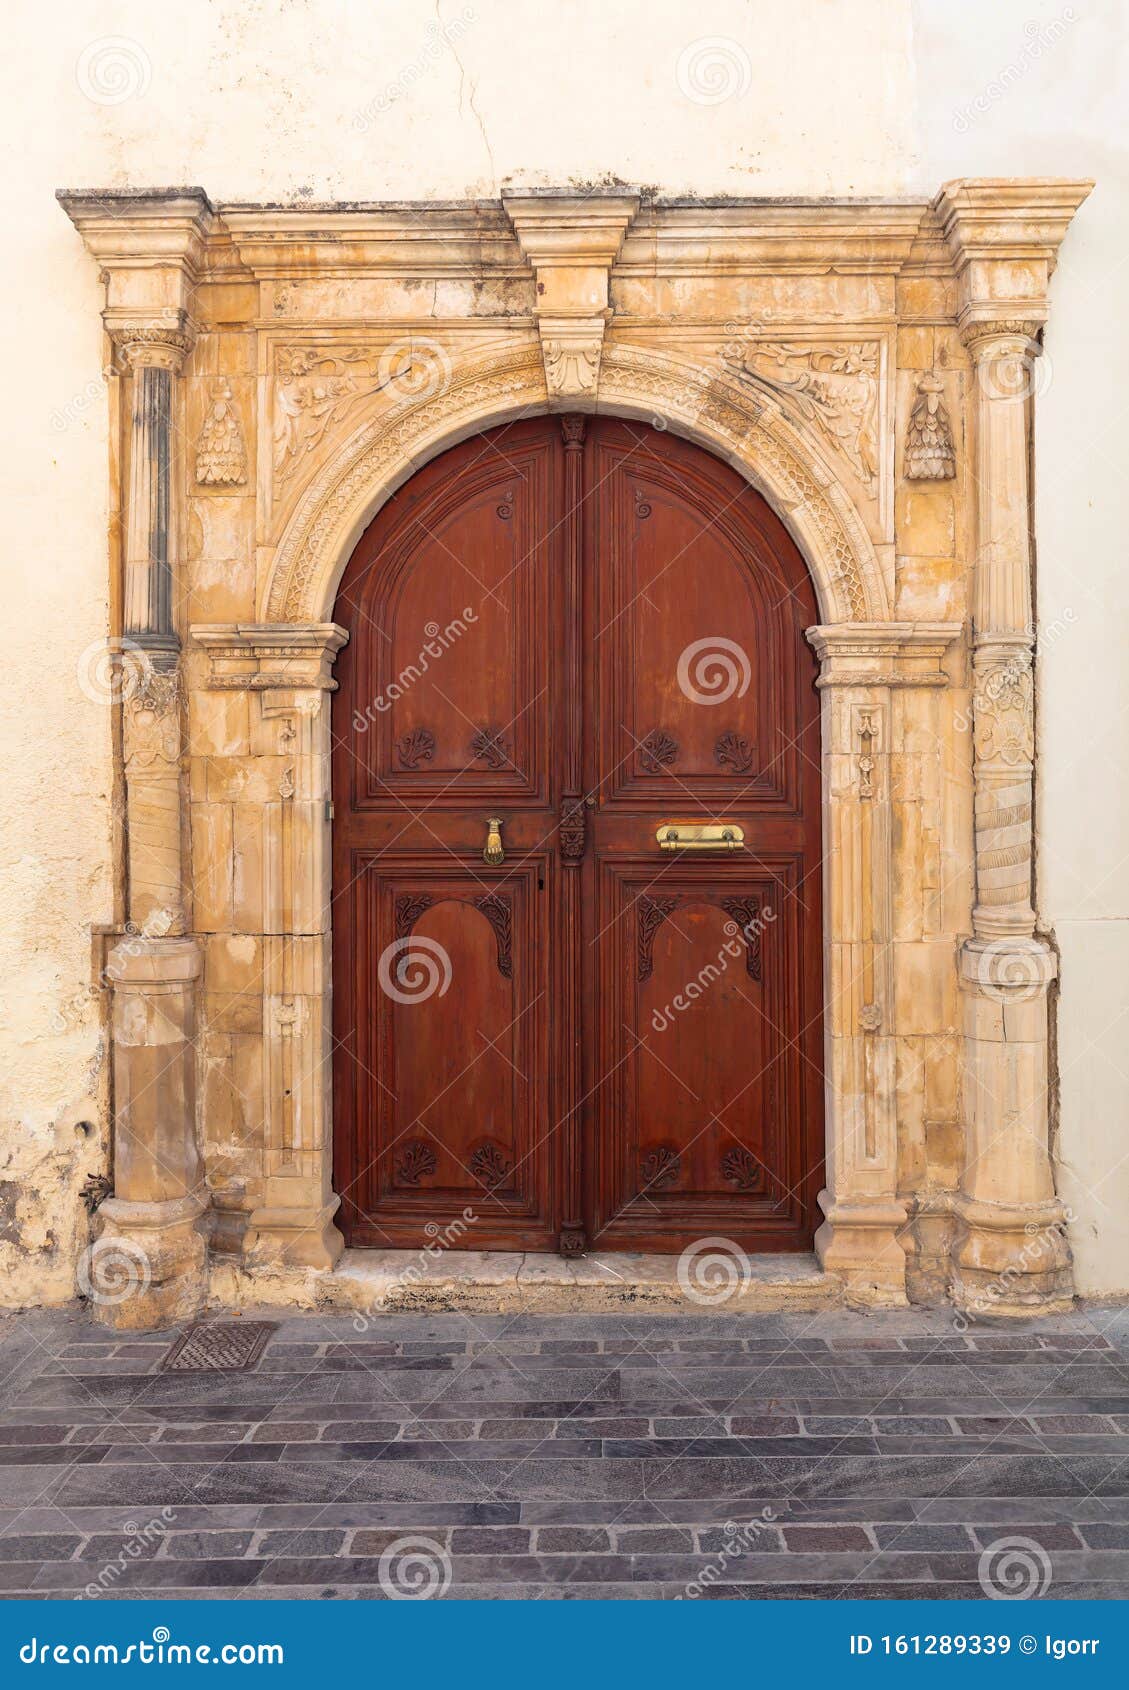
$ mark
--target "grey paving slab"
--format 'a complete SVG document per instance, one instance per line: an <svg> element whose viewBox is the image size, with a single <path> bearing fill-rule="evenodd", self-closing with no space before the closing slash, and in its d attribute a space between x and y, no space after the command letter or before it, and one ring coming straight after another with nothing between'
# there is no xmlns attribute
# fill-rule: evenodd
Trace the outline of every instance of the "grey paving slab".
<svg viewBox="0 0 1129 1690"><path fill-rule="evenodd" d="M97 1591L125 1601L149 1595L382 1599L402 1557L431 1557L442 1592L474 1599L763 1599L770 1597L982 1596L981 1559L1001 1537L1023 1538L1050 1578L1044 1597L1121 1596L1129 1589L1129 1311L1088 1311L1008 1328L953 1329L951 1312L915 1310L864 1315L838 1309L806 1315L380 1316L361 1332L349 1316L262 1311L279 1325L257 1368L246 1375L164 1375L155 1370L176 1333L114 1336L69 1309L0 1319L0 1592L43 1600Z"/></svg>

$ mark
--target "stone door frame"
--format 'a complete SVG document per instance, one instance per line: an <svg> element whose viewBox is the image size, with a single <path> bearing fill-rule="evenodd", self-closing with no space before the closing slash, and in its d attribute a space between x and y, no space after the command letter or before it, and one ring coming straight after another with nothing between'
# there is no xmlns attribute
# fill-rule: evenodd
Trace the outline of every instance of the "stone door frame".
<svg viewBox="0 0 1129 1690"><path fill-rule="evenodd" d="M238 1257L249 1272L332 1271L341 1253L332 1176L329 864L332 818L327 695L344 633L331 622L335 590L360 533L415 468L469 435L539 410L597 410L671 428L735 465L785 521L812 571L822 622L810 631L822 689L827 1180L817 1253L855 1301L890 1304L937 1295L1007 1311L1059 1305L1071 1290L1062 1208L1054 1192L1047 1128L1047 999L1055 959L1032 914L1033 677L1027 470L1030 382L1056 250L1088 184L1030 181L950 183L932 203L771 202L718 208L640 207L638 195L530 194L491 208L213 208L201 191L60 196L103 271L114 368L112 495L125 517L114 557L125 805L121 933L106 962L115 1059L115 1189L100 1212L99 1253L144 1263L136 1296L100 1307L116 1324L155 1325L200 1306L210 1254ZM187 544L186 510L195 500L207 531L215 489L247 488L255 580L244 620L206 614L223 597ZM952 561L930 573L913 562L914 510L941 487L953 511ZM921 1171L928 1089L950 1096L956 1176L938 1189ZM217 1133L209 1084L225 1062L227 1084L244 1063L242 1135ZM443 325L406 309L404 279L430 268L451 299Z"/></svg>

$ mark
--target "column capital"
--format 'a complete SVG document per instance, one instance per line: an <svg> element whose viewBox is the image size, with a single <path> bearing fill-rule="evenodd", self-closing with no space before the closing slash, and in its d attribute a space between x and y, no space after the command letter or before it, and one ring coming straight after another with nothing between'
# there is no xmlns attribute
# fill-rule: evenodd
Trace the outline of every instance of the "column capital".
<svg viewBox="0 0 1129 1690"><path fill-rule="evenodd" d="M190 633L195 642L208 652L212 667L207 685L214 690L307 690L332 691L337 687L331 672L335 657L348 638L347 630L334 623L300 624L270 624L191 625Z"/></svg>
<svg viewBox="0 0 1129 1690"><path fill-rule="evenodd" d="M934 203L961 288L958 321L963 331L979 322L999 324L1031 338L1047 317L1047 287L1056 262L1058 250L1073 217L1094 186L1091 180L1046 178L957 179L943 185Z"/></svg>
<svg viewBox="0 0 1129 1690"><path fill-rule="evenodd" d="M99 265L105 291L104 324L126 366L179 368L195 340L191 319L192 297L216 215L200 187L156 191L59 191L56 196Z"/></svg>
<svg viewBox="0 0 1129 1690"><path fill-rule="evenodd" d="M964 624L957 622L857 622L811 626L805 634L820 659L821 671L817 684L820 688L838 686L867 687L942 687L949 684L943 666L947 651L964 637Z"/></svg>
<svg viewBox="0 0 1129 1690"><path fill-rule="evenodd" d="M144 320L120 319L108 309L104 314L105 325L122 368L130 372L146 368L166 369L175 374L179 372L195 344L196 326L183 310L167 320L154 319Z"/></svg>

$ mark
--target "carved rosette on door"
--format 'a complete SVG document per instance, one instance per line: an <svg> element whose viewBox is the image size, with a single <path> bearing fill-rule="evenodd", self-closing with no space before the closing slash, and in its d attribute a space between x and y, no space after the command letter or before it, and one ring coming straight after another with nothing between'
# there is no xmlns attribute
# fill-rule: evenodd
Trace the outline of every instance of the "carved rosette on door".
<svg viewBox="0 0 1129 1690"><path fill-rule="evenodd" d="M698 449L634 423L571 415L522 421L499 432L493 451L472 440L428 465L382 509L348 567L334 614L352 635L339 663L334 722L367 721L373 730L342 737L335 753L334 909L336 1158L345 1227L352 1243L417 1248L446 1227L456 1247L500 1250L679 1249L716 1233L750 1248L809 1248L820 1171L818 723L805 625L817 618L809 582L792 542L755 492ZM721 703L682 683L686 654L722 645L740 682ZM432 622L464 628L427 666L414 661ZM454 586L452 556L467 565Z"/></svg>

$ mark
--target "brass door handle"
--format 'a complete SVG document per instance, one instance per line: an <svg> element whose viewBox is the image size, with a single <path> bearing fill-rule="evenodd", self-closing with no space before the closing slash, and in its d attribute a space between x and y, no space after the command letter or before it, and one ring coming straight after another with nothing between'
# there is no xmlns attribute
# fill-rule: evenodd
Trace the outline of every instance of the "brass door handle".
<svg viewBox="0 0 1129 1690"><path fill-rule="evenodd" d="M707 824L681 824L663 823L656 831L656 841L662 850L673 851L692 850L731 851L739 849L744 843L744 831L737 823Z"/></svg>
<svg viewBox="0 0 1129 1690"><path fill-rule="evenodd" d="M490 818L487 822L487 836L483 854L483 861L490 866L498 866L504 862L504 852L501 834L502 821L498 818Z"/></svg>

